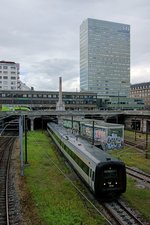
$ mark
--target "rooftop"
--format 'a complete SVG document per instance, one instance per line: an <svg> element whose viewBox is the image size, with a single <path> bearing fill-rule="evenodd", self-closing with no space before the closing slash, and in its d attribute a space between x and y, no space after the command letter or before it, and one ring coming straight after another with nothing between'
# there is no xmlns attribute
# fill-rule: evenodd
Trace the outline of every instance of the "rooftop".
<svg viewBox="0 0 150 225"><path fill-rule="evenodd" d="M17 64L15 62L9 61L2 61L4 60L0 61L0 63L9 64Z"/></svg>

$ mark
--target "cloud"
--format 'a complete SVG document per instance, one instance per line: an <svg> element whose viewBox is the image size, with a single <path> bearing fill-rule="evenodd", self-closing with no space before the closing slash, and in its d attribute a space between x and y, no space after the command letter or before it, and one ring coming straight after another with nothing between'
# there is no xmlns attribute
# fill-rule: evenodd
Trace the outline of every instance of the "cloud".
<svg viewBox="0 0 150 225"><path fill-rule="evenodd" d="M131 84L137 83L148 82L150 81L150 65L140 65L138 66L132 67L131 71L132 75Z"/></svg>
<svg viewBox="0 0 150 225"><path fill-rule="evenodd" d="M27 84L28 86L32 86L37 90L44 90L51 91L51 90L55 91L59 89L59 77L62 77L63 85L63 90L74 91L79 88L79 75L78 77L79 72L77 68L77 61L73 60L63 59L50 59L48 60L43 61L30 65L32 66L28 68L28 71L24 71L21 76L21 80Z"/></svg>
<svg viewBox="0 0 150 225"><path fill-rule="evenodd" d="M8 60L20 63L21 73L21 78L28 86L33 86L38 90L53 90L58 89L58 77L62 76L65 91L79 89L79 35L80 25L85 18L92 18L128 24L131 25L131 81L136 83L136 80L148 81L149 73L150 57L150 46L149 42L150 30L150 0L128 0L124 1L114 0L59 0L56 1L52 0L1 0L0 27L1 32L0 39L0 56L1 60Z"/></svg>

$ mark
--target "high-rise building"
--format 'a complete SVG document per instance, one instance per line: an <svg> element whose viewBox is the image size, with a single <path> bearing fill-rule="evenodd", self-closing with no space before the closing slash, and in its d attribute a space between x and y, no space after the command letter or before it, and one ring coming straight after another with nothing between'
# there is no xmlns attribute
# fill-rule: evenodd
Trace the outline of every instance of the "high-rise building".
<svg viewBox="0 0 150 225"><path fill-rule="evenodd" d="M19 89L20 91L20 87L19 70L19 64L14 62L8 61L0 61L0 90L17 90Z"/></svg>
<svg viewBox="0 0 150 225"><path fill-rule="evenodd" d="M93 19L88 18L81 24L80 29L80 91L89 91L98 93L98 96L104 98L116 96L123 97L128 97L130 93L130 26L125 24Z"/></svg>

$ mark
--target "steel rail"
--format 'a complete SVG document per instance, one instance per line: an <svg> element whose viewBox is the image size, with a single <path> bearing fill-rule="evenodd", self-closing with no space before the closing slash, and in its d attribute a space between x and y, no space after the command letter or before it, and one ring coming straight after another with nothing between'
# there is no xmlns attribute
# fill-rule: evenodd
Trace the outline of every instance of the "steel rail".
<svg viewBox="0 0 150 225"><path fill-rule="evenodd" d="M0 204L1 204L2 210L1 214L3 222L7 224L8 225L10 225L9 218L9 185L8 180L9 182L9 175L10 163L12 150L13 148L14 138L9 138L9 141L7 138L7 143L5 138L4 137L4 141L3 139L5 145L3 145L2 157L0 162L2 167L1 174L2 181L1 200L2 200Z"/></svg>
<svg viewBox="0 0 150 225"><path fill-rule="evenodd" d="M12 144L13 140L11 137L11 140L9 144L9 148L8 146L9 150L9 154L7 164L6 180L6 190L5 194L6 200L6 211L7 225L11 224L10 223L9 216L9 199L8 194L9 182L8 184L9 180L9 175L10 165L11 155L13 147Z"/></svg>
<svg viewBox="0 0 150 225"><path fill-rule="evenodd" d="M129 225L127 224L132 225L130 224L139 225L144 225L143 221L140 221L133 212L126 207L123 203L120 202L122 201L116 200L118 201L103 203L103 205L107 211L108 211L110 216L120 225Z"/></svg>

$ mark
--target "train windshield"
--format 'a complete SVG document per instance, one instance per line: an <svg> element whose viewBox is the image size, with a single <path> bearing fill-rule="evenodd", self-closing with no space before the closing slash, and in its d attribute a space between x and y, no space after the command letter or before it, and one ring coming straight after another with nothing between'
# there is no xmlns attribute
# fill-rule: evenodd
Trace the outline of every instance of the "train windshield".
<svg viewBox="0 0 150 225"><path fill-rule="evenodd" d="M110 168L108 169L104 169L103 174L103 186L106 188L114 188L118 186L118 173L117 169Z"/></svg>
<svg viewBox="0 0 150 225"><path fill-rule="evenodd" d="M104 179L107 180L112 179L110 180L115 179L118 177L117 172L118 171L114 169L110 169L108 170L104 170Z"/></svg>

